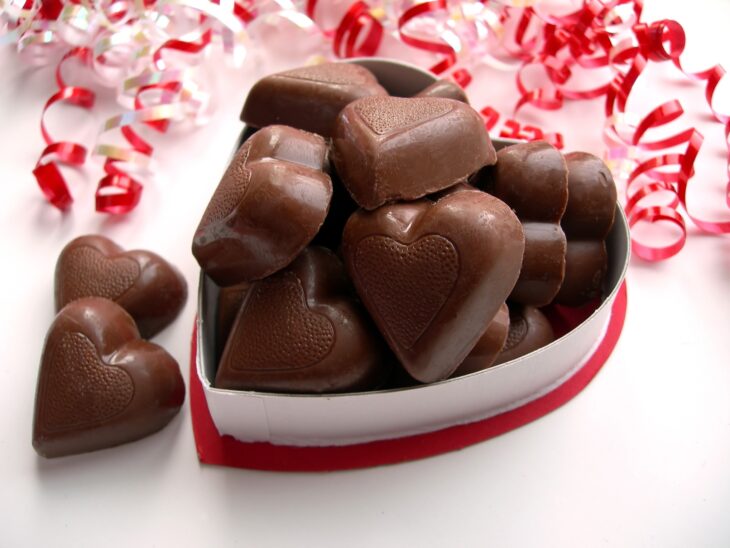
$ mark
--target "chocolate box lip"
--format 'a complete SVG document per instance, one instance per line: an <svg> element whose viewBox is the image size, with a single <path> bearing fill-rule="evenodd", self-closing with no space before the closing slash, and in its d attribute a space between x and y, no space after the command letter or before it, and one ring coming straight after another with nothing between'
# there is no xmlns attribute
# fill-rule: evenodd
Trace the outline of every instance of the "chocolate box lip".
<svg viewBox="0 0 730 548"><path fill-rule="evenodd" d="M216 388L213 384L216 369L215 326L217 295L217 286L201 271L199 279L197 329L197 371L205 389L217 394L254 396L258 398L273 399L285 398L324 399L350 397L362 397L409 391L434 389L447 383L464 382L473 377L507 367L535 357L561 343L568 337L576 336L596 316L613 303L627 272L630 256L628 223L622 208L617 202L614 224L606 240L609 260L603 291L601 304L589 316L573 329L551 343L516 359L496 365L484 370L427 384L398 388L325 394L299 394ZM437 80L434 75L412 65L388 59L374 58L356 58L348 61L359 64L367 68L376 67L380 81L382 70L405 85L397 89L395 95L413 95ZM495 137L491 139L497 150L522 141ZM236 144L236 149L257 130L245 125ZM392 86L381 80L381 85L392 93ZM409 71L409 78L402 78L403 71Z"/></svg>

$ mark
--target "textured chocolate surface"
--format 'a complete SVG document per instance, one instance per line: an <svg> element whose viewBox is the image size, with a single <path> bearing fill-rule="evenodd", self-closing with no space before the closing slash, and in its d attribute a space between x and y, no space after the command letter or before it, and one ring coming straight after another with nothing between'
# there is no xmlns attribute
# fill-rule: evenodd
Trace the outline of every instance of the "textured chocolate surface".
<svg viewBox="0 0 730 548"><path fill-rule="evenodd" d="M357 203L365 209L373 209L388 202L399 200L413 200L449 187L461 181L484 166L496 162L496 153L479 114L463 103L449 99L429 98L369 97L347 105L338 118L333 138L333 162L344 184Z"/></svg>
<svg viewBox="0 0 730 548"><path fill-rule="evenodd" d="M250 285L247 281L236 285L220 288L218 300L218 305L216 319L216 347L218 350L218 357L219 359L238 312L241 307Z"/></svg>
<svg viewBox="0 0 730 548"><path fill-rule="evenodd" d="M310 246L286 269L270 277L252 284L238 314L219 364L215 385L220 388L296 393L321 393L365 390L377 387L386 376L387 350L364 310L359 306L342 264L330 250Z"/></svg>
<svg viewBox="0 0 730 548"><path fill-rule="evenodd" d="M600 158L586 152L573 152L565 155L568 171L569 198L567 208L562 220L562 226L567 238L566 275L555 302L572 306L578 306L600 296L603 282L608 268L608 261L605 240L613 224L617 197L615 184L610 171Z"/></svg>
<svg viewBox="0 0 730 548"><path fill-rule="evenodd" d="M424 383L447 378L473 348L513 287L519 272L524 245L524 238L519 220L503 202L483 192L466 190L449 194L434 202L425 199L414 202L388 205L371 212L360 210L352 216L345 227L342 250L347 268L360 297L393 351L411 376Z"/></svg>
<svg viewBox="0 0 730 548"><path fill-rule="evenodd" d="M494 364L503 363L521 357L554 341L554 333L551 325L543 313L535 307L511 303L509 310L510 321L508 337L502 350Z"/></svg>
<svg viewBox="0 0 730 548"><path fill-rule="evenodd" d="M74 239L65 246L57 260L55 272L55 303L56 312L75 299L95 296L113 300L131 314L144 338L152 337L175 319L186 302L187 294L186 282L178 270L156 254L143 250L126 251L109 239L99 235L86 235Z"/></svg>
<svg viewBox="0 0 730 548"><path fill-rule="evenodd" d="M326 217L332 194L332 184L329 176L323 171L327 164L327 145L320 136L283 126L269 126L257 132L242 145L230 164L212 197L194 236L192 251L202 268L220 287L263 278L287 266L314 237Z"/></svg>
<svg viewBox="0 0 730 548"><path fill-rule="evenodd" d="M510 314L507 304L503 303L495 316L489 324L486 330L472 350L462 363L460 364L451 376L456 377L478 372L488 368L495 364L497 357L504 346L510 331Z"/></svg>
<svg viewBox="0 0 730 548"><path fill-rule="evenodd" d="M241 121L258 128L274 124L283 124L319 134L327 137L331 136L336 117L347 104L361 98L376 95L386 96L387 92L379 85L372 73L363 67L349 63L325 63L266 76L254 85L248 95L241 114Z"/></svg>
<svg viewBox="0 0 730 548"><path fill-rule="evenodd" d="M442 79L435 82L415 95L417 97L437 97L451 99L463 102L464 103L469 104L467 96L464 90L459 85L452 81L444 79Z"/></svg>
<svg viewBox="0 0 730 548"><path fill-rule="evenodd" d="M172 357L159 346L142 340L132 317L114 302L100 298L84 298L71 302L59 312L49 330L42 354L37 386L32 445L41 456L56 457L96 450L132 441L156 432L167 424L179 410L184 400L185 387L178 365Z"/></svg>
<svg viewBox="0 0 730 548"><path fill-rule="evenodd" d="M568 199L568 185L566 164L561 154L557 149L545 142L533 142L509 146L497 152L497 163L490 174L491 180L487 182L487 190L512 207L522 222L525 234L525 252L520 277L510 297L514 301L537 306L546 305L554 299L562 284L565 272L566 239L560 224Z"/></svg>

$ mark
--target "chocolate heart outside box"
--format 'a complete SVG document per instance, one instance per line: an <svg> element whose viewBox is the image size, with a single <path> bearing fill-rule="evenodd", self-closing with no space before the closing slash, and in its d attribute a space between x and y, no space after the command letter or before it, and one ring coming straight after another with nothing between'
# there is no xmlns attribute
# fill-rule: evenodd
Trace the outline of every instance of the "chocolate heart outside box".
<svg viewBox="0 0 730 548"><path fill-rule="evenodd" d="M551 344L523 357L479 372L418 387L370 392L316 396L226 390L212 387L216 370L215 323L219 288L201 272L198 305L196 369L212 419L218 432L246 442L267 442L277 445L302 446L341 446L397 438L439 430L484 419L534 400L556 388L575 374L589 357L604 335L610 320L612 307L624 279L629 257L628 228L621 208L617 206L616 221L607 241L610 262L601 305L580 325ZM369 68L392 95L412 96L436 80L433 75L411 65L394 61L370 58L351 61ZM498 149L514 142L494 139L494 145ZM244 140L254 132L245 127L240 139Z"/></svg>

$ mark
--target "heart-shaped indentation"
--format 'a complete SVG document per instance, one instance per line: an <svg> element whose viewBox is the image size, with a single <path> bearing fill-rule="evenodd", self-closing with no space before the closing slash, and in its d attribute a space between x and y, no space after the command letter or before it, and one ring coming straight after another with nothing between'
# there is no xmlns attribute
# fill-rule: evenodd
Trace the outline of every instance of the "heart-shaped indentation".
<svg viewBox="0 0 730 548"><path fill-rule="evenodd" d="M361 100L356 104L355 109L362 119L372 131L379 135L387 134L397 129L405 128L423 123L441 116L452 110L452 104L448 101L430 98L404 98L375 96Z"/></svg>
<svg viewBox="0 0 730 548"><path fill-rule="evenodd" d="M55 303L57 312L73 301L88 297L101 297L115 302L124 308L134 319L140 332L144 338L152 337L171 322L181 310L187 298L187 289L185 281L179 271L161 257L151 252L143 250L126 251L111 240L101 235L86 235L74 239L65 246L58 258L55 274Z"/></svg>
<svg viewBox="0 0 730 548"><path fill-rule="evenodd" d="M57 298L59 302L64 304L83 297L92 295L113 300L118 299L134 285L140 275L140 269L137 262L127 257L117 257L109 258L96 248L89 246L81 246L70 249L59 258L59 272L63 272L63 280L59 285Z"/></svg>
<svg viewBox="0 0 730 548"><path fill-rule="evenodd" d="M178 411L184 400L185 388L177 363L164 349L152 343L142 340L132 317L113 301L92 297L73 301L58 313L47 334L38 375L32 445L41 456L54 457L85 452L105 448L135 440L155 432L167 424Z"/></svg>
<svg viewBox="0 0 730 548"><path fill-rule="evenodd" d="M40 415L43 421L42 427L49 431L60 431L79 428L86 428L106 421L122 413L128 406L134 395L134 385L128 373L122 369L104 364L98 355L93 343L81 333L64 333L44 355L39 386L39 393L41 409Z"/></svg>
<svg viewBox="0 0 730 548"><path fill-rule="evenodd" d="M375 309L375 313L380 315L390 334L402 348L411 348L427 329L450 295L459 275L459 256L452 242L443 236L435 235L425 236L408 245L402 244L389 237L377 235L364 238L358 243L355 253L355 269Z"/></svg>
<svg viewBox="0 0 730 548"><path fill-rule="evenodd" d="M276 278L265 280L255 285L248 298L244 315L236 329L237 334L231 342L231 348L226 351L237 357L231 368L241 371L250 370L284 370L305 368L322 361L331 351L335 338L334 328L329 319L310 310L307 306L304 291L300 282L294 274L287 273Z"/></svg>
<svg viewBox="0 0 730 548"><path fill-rule="evenodd" d="M345 63L327 63L323 64L299 68L281 73L280 75L285 77L337 85L353 85L364 84L374 80L368 71L357 65Z"/></svg>

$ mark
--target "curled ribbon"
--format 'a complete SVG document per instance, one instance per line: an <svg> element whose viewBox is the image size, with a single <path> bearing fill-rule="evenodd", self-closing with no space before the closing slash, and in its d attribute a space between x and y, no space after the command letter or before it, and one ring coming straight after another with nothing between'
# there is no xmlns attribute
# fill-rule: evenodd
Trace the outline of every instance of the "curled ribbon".
<svg viewBox="0 0 730 548"><path fill-rule="evenodd" d="M386 34L417 50L437 56L430 68L434 74L447 75L464 87L470 84L475 64L513 71L518 98L512 116L505 117L488 105L481 110L487 128L503 137L529 140L544 139L562 148L563 136L517 120L517 113L524 108L559 110L568 100L604 100L606 160L626 186L625 210L631 227L641 223L662 223L675 227L671 244L656 246L631 238L635 255L653 261L669 258L681 250L687 239L686 219L708 234L730 234L730 221L709 221L688 210L687 194L704 138L694 127L680 124L686 115L680 102L668 97L641 117L626 108L647 65L669 61L688 79L704 86L706 103L715 122L722 125L729 157L723 183L726 206L730 208L730 114L718 112L714 94L727 73L718 65L697 73L685 70L682 61L686 38L680 23L669 20L642 22L642 0L585 0L569 13L551 13L547 3L536 0L407 1L398 4L377 0L354 0L344 7L336 27L318 29L331 44L334 58L376 55ZM299 5L285 0L102 0L91 3L82 0L8 0L0 5L0 44L16 43L20 54L36 63L48 63L60 48L64 52L56 67L57 91L46 101L41 118L41 132L46 145L33 172L48 201L60 209L68 209L74 201L59 166L83 166L88 149L78 142L52 139L45 125L45 113L58 102L91 110L96 96L90 88L67 85L61 76L62 67L73 59L109 85L118 86L118 99L128 110L107 120L94 152L104 158L104 175L97 188L96 206L99 211L122 214L133 209L141 197L143 176L148 173L154 146L140 133L144 127L163 134L176 119L202 120L209 100L202 81L198 81L195 64L203 52L220 43L225 54L237 59L245 49L245 25L271 9L297 14L297 19L317 28L316 14L329 6L316 0L300 0ZM105 142L112 131L122 134L123 146ZM580 75L591 77L589 87L576 85ZM653 137L659 129L671 130L676 124L679 128L659 138Z"/></svg>

